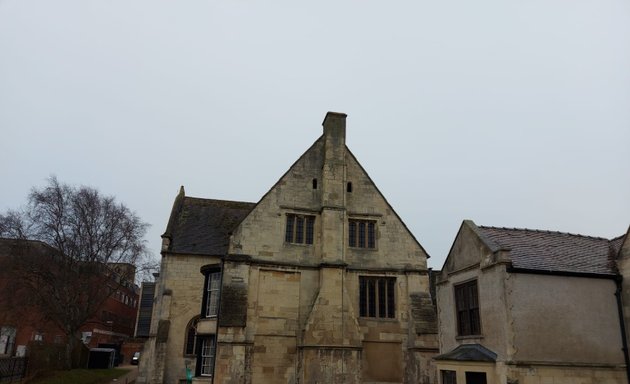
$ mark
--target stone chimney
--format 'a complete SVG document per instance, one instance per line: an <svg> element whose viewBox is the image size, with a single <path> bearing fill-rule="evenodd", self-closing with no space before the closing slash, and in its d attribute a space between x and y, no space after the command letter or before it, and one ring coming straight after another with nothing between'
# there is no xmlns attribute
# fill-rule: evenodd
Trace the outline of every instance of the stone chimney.
<svg viewBox="0 0 630 384"><path fill-rule="evenodd" d="M339 146L344 147L345 146L346 126L346 120L347 114L343 113L335 112L327 112L327 113L323 122L324 135L328 138L329 137L332 139L340 141Z"/></svg>
<svg viewBox="0 0 630 384"><path fill-rule="evenodd" d="M345 280L346 268L344 253L346 216L345 197L346 169L346 148L345 144L346 124L346 114L332 112L328 112L323 122L324 157L322 175L321 243L321 258L318 294L307 319L302 338L302 368L305 382L342 382L350 384L360 383L362 336L358 322L351 305L353 298L349 295Z"/></svg>
<svg viewBox="0 0 630 384"><path fill-rule="evenodd" d="M328 112L323 122L324 142L324 163L322 172L323 178L323 184L322 207L341 208L344 206L343 198L344 192L345 168L346 113Z"/></svg>

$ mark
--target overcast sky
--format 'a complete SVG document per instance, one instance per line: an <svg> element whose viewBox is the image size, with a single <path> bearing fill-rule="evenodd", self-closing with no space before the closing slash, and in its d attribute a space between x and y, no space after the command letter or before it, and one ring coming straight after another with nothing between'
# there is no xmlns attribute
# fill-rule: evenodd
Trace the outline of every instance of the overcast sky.
<svg viewBox="0 0 630 384"><path fill-rule="evenodd" d="M626 0L591 0L303 1L0 0L0 211L23 205L31 187L44 185L47 177L54 174L63 182L92 186L126 204L152 225L147 238L154 255L159 256L160 239L180 184L189 196L256 202L321 134L321 123L328 110L348 113L346 143L431 257L429 266L440 268L463 218L482 225L547 229L611 238L623 234L630 223L630 2Z"/></svg>

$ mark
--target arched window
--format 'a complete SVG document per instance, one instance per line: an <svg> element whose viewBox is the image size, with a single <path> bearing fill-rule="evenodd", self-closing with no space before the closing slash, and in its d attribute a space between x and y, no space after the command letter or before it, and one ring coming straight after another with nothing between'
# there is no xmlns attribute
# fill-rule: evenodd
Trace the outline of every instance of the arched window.
<svg viewBox="0 0 630 384"><path fill-rule="evenodd" d="M186 329L184 344L184 356L194 356L196 353L196 347L197 339L196 330L197 324L199 320L199 316L194 316L189 322Z"/></svg>

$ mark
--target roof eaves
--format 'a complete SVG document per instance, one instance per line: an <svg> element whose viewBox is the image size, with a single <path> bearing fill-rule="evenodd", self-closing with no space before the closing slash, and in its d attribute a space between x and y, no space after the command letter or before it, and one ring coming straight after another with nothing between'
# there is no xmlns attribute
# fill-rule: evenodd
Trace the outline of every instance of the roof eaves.
<svg viewBox="0 0 630 384"><path fill-rule="evenodd" d="M347 146L346 145L346 150L355 161L375 188L378 193L402 224L405 229L412 238L428 258L430 258L429 254L420 243L402 219L388 201L382 193L364 168Z"/></svg>
<svg viewBox="0 0 630 384"><path fill-rule="evenodd" d="M322 134L307 150L303 152L301 156L295 161L269 189L254 205L250 210L248 214L243 217L243 219L238 222L233 229L233 230L239 227L242 222L254 211L257 207L276 187L282 180L293 168L304 156L322 140L323 136Z"/></svg>
<svg viewBox="0 0 630 384"><path fill-rule="evenodd" d="M462 344L448 352L434 357L435 360L465 361L488 362L496 362L497 354L480 344Z"/></svg>

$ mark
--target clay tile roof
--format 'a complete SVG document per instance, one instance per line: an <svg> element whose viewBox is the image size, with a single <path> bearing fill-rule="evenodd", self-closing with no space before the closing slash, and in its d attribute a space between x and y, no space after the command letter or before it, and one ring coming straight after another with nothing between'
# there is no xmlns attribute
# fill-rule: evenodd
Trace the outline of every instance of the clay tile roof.
<svg viewBox="0 0 630 384"><path fill-rule="evenodd" d="M212 255L224 255L228 249L230 234L252 209L256 205L252 203L187 197L182 195L177 198L174 205L166 232L163 236L171 239L169 248L170 252Z"/></svg>
<svg viewBox="0 0 630 384"><path fill-rule="evenodd" d="M603 274L607 275L616 274L614 245L616 245L616 240L610 241L604 238L585 236L567 233L525 229L488 227L478 226L479 230L485 239L489 239L502 249L509 250L513 268L519 268L558 272L563 272L597 274Z"/></svg>

